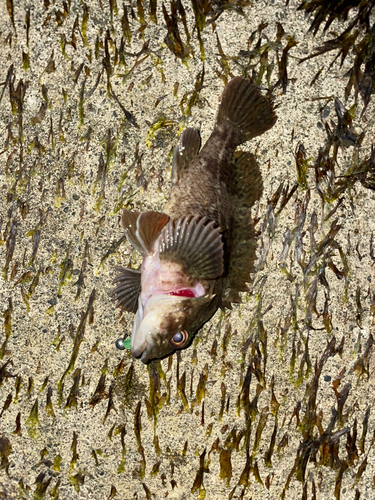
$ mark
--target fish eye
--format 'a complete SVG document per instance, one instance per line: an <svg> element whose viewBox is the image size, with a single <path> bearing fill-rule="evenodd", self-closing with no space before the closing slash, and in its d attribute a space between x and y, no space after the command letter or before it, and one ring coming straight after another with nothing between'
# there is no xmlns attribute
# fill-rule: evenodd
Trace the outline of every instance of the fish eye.
<svg viewBox="0 0 375 500"><path fill-rule="evenodd" d="M184 347L187 342L189 338L187 331L183 330L184 331L178 332L172 337L170 341L173 346L179 348L180 348Z"/></svg>

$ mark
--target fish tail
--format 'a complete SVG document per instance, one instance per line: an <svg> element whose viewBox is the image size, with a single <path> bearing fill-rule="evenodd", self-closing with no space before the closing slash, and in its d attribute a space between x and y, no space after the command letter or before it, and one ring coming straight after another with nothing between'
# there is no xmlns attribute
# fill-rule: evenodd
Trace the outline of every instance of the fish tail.
<svg viewBox="0 0 375 500"><path fill-rule="evenodd" d="M259 89L248 80L240 77L234 77L226 86L223 93L217 116L217 125L230 126L235 133L235 141L237 146L253 138L262 134L271 128L275 124L277 117L269 100L260 93Z"/></svg>

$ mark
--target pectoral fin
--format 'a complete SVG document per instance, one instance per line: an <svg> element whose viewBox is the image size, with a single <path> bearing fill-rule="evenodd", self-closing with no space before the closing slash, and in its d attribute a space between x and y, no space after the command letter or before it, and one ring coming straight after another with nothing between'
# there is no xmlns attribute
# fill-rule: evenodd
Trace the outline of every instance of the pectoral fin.
<svg viewBox="0 0 375 500"><path fill-rule="evenodd" d="M137 229L136 234L139 242L140 242L144 252L148 252L152 250L155 241L158 237L161 230L166 225L169 220L169 216L163 213L155 212L150 211L150 212L143 213L138 217L137 222Z"/></svg>
<svg viewBox="0 0 375 500"><path fill-rule="evenodd" d="M205 217L199 217L187 216L174 220L170 220L168 224L163 228L160 238L159 246L160 260L169 260L181 264L189 275L198 279L213 279L222 275L224 270L223 253L223 243L219 228L214 228L214 223Z"/></svg>
<svg viewBox="0 0 375 500"><path fill-rule="evenodd" d="M125 231L126 236L129 242L131 243L133 247L142 252L142 246L138 238L136 233L137 229L137 220L139 216L139 212L134 212L124 209L122 216L122 224Z"/></svg>
<svg viewBox="0 0 375 500"><path fill-rule="evenodd" d="M116 307L120 308L122 313L124 311L136 313L138 306L138 299L141 289L141 271L133 269L116 266L115 269L120 273L114 278L113 282L116 286L111 293L114 302L116 302Z"/></svg>
<svg viewBox="0 0 375 500"><path fill-rule="evenodd" d="M125 230L126 236L131 245L143 254L149 252L152 248L153 245L161 230L169 220L169 216L165 214L157 212L152 212L152 211L139 214L139 212L132 212L124 209L122 217L122 224Z"/></svg>
<svg viewBox="0 0 375 500"><path fill-rule="evenodd" d="M172 185L176 183L181 177L184 171L192 160L198 153L200 148L201 143L201 139L198 130L191 128L186 128L181 135L180 140L180 144L175 147L173 158L172 171Z"/></svg>

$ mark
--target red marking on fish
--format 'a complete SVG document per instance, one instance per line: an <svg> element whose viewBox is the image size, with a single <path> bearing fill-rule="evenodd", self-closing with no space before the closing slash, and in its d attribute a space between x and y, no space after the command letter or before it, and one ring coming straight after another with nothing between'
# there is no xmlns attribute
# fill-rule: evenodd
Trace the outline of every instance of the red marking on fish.
<svg viewBox="0 0 375 500"><path fill-rule="evenodd" d="M177 290L169 293L169 295L187 297L194 297L194 294L192 290L188 289L180 289L182 290Z"/></svg>

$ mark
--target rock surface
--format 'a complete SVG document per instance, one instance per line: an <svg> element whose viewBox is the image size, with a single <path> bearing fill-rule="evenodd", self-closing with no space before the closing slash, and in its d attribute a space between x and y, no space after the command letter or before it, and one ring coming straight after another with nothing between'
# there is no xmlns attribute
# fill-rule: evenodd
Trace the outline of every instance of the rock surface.
<svg viewBox="0 0 375 500"><path fill-rule="evenodd" d="M363 105L359 97L352 125L336 115L335 97L348 109L354 104L353 92L345 102L345 89L354 55L350 52L343 65L331 64L336 52L299 62L333 35L319 31L315 37L308 32L312 18L297 10L297 2L270 1L201 4L198 31L191 2L128 2L116 4L116 0L20 2L8 0L0 3L0 134L0 222L0 310L3 316L0 337L0 498L119 499L261 498L278 499L370 498L374 480L374 374L373 341L375 307L373 242L375 199L364 174L343 178L344 174L371 157L375 113L372 101L361 117ZM272 130L245 146L257 156L263 173L264 195L253 211L258 233L258 266L242 304L223 314L217 313L186 352L146 366L114 346L117 338L132 331L132 316L124 315L120 322L109 296L115 265L136 265L139 258L124 240L120 224L121 208L162 210L169 193L172 150L185 126L200 127L203 143L213 128L218 102L226 80L245 74L273 94L279 119ZM326 148L329 133L333 146ZM338 30L337 20L329 29Z"/></svg>

